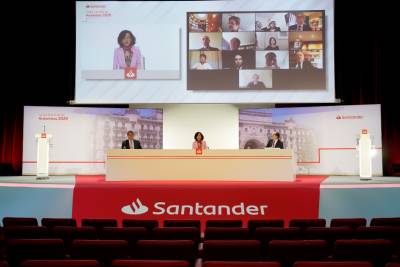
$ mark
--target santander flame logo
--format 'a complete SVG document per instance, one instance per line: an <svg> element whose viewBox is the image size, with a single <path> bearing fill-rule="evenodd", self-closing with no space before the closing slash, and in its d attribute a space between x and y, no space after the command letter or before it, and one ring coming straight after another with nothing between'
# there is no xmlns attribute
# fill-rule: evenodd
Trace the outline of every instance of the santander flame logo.
<svg viewBox="0 0 400 267"><path fill-rule="evenodd" d="M122 207L121 211L126 214L133 215L138 215L146 213L149 210L148 207L142 204L139 198L137 198L136 201L134 201L130 204L123 207Z"/></svg>

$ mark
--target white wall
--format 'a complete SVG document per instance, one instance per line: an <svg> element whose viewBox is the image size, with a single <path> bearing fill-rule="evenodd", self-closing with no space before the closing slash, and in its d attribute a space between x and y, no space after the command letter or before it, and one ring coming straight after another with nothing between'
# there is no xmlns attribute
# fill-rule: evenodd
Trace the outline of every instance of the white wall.
<svg viewBox="0 0 400 267"><path fill-rule="evenodd" d="M165 105L163 108L163 149L191 149L192 142L194 141L194 132L201 131L204 135L208 145L212 149L239 149L239 118L238 109L235 105L229 104L178 104L174 105Z"/></svg>

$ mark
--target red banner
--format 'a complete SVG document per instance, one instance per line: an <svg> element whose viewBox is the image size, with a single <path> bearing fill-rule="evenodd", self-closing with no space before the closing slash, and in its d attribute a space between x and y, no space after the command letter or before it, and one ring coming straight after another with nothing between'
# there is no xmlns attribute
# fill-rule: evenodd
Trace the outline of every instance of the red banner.
<svg viewBox="0 0 400 267"><path fill-rule="evenodd" d="M318 218L319 202L319 190L321 182L326 176L298 176L295 182L245 182L179 181L117 182L106 182L103 176L77 176L73 200L73 217L79 221L83 218L114 218L121 220L126 218L135 219L155 219L161 221L168 219L192 219L201 220L203 225L207 219L240 219L245 222L250 219L285 219L286 225L291 218Z"/></svg>

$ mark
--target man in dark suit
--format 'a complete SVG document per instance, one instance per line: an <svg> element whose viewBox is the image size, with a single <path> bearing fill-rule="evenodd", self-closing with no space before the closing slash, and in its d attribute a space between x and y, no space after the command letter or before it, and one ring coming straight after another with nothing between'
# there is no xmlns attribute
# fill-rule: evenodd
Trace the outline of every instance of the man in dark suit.
<svg viewBox="0 0 400 267"><path fill-rule="evenodd" d="M297 13L296 16L296 24L293 25L289 27L289 31L310 31L312 30L310 26L307 24L305 24L305 17L303 13Z"/></svg>
<svg viewBox="0 0 400 267"><path fill-rule="evenodd" d="M280 135L278 132L276 132L272 134L272 139L269 140L266 146L268 148L278 148L283 149L284 147L283 148L283 143L280 139L279 141Z"/></svg>
<svg viewBox="0 0 400 267"><path fill-rule="evenodd" d="M293 69L306 70L311 70L315 69L315 68L310 61L311 60L305 59L305 53L301 51L297 51L299 52L296 52L296 60L292 66ZM307 58L309 58L309 54L307 54Z"/></svg>
<svg viewBox="0 0 400 267"><path fill-rule="evenodd" d="M128 139L123 141L122 144L121 148L124 149L142 149L140 142L136 140L134 140L134 135L135 135L133 131L128 131L127 134Z"/></svg>

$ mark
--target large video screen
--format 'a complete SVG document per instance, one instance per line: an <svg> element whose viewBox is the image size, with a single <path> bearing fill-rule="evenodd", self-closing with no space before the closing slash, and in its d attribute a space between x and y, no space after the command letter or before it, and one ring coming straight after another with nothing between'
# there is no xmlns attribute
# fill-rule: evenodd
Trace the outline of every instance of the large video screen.
<svg viewBox="0 0 400 267"><path fill-rule="evenodd" d="M334 86L333 1L301 0L280 1L276 0L234 0L230 1L149 1L93 2L79 1L76 5L76 70L75 103L270 103L333 102L335 98Z"/></svg>
<svg viewBox="0 0 400 267"><path fill-rule="evenodd" d="M249 13L245 12L237 13L230 12L188 13L188 73L187 83L189 90L233 89L246 91L250 90L277 89L281 90L300 89L314 89L325 88L326 81L324 63L324 10L315 11L282 11Z"/></svg>

